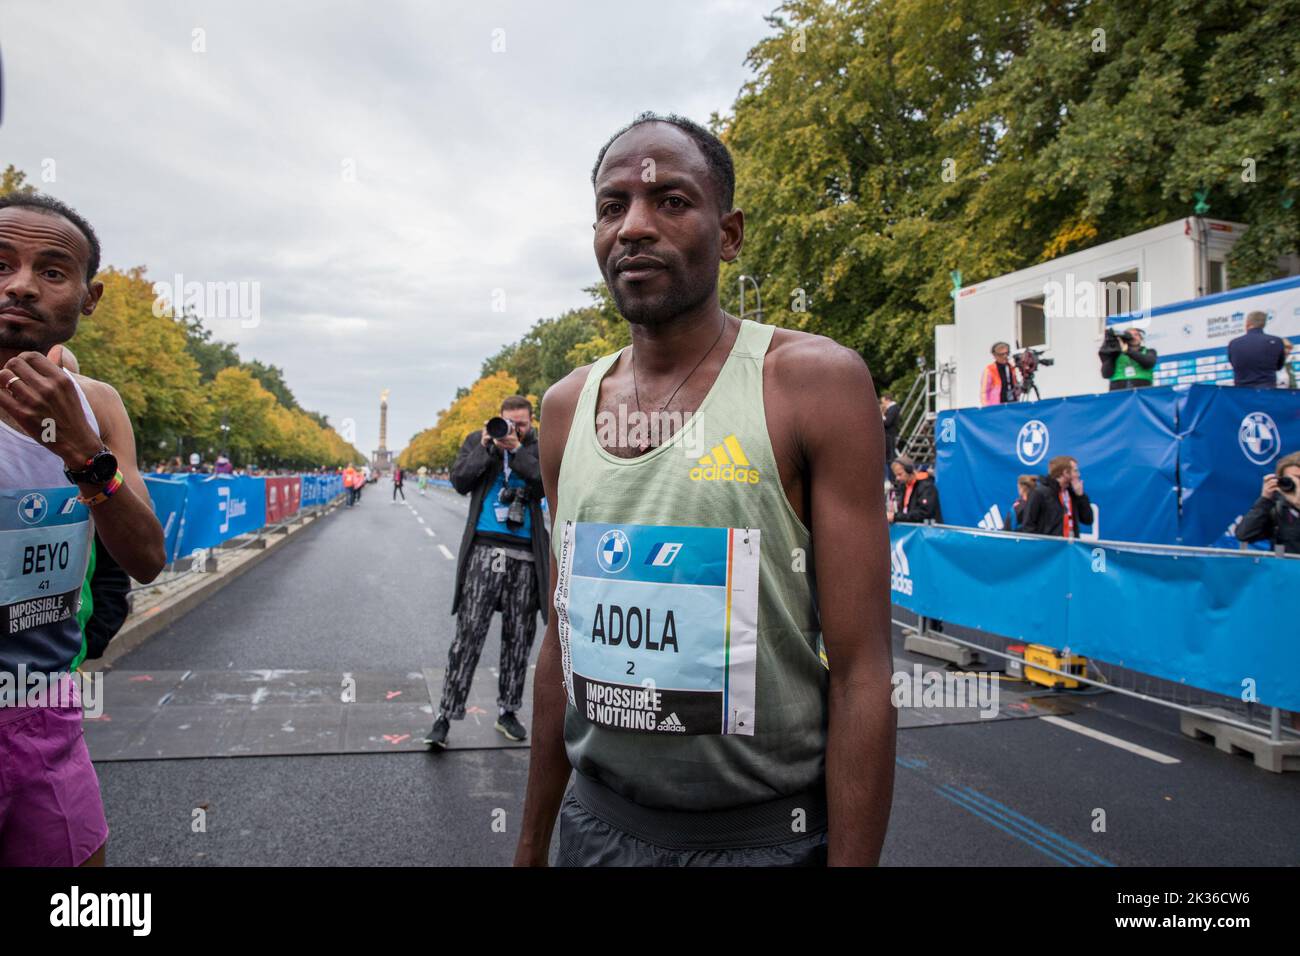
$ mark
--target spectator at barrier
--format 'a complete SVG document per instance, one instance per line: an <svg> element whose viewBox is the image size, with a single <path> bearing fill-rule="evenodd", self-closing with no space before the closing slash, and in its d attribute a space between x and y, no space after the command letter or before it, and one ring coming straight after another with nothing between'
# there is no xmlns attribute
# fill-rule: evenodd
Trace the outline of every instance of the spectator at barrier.
<svg viewBox="0 0 1300 956"><path fill-rule="evenodd" d="M1284 366L1287 351L1284 339L1264 332L1268 315L1262 311L1252 311L1246 316L1244 334L1230 341L1228 345L1228 357L1234 373L1234 386L1272 389L1277 387L1277 374Z"/></svg>
<svg viewBox="0 0 1300 956"><path fill-rule="evenodd" d="M1083 482L1076 459L1063 455L1051 459L1048 475L1040 476L1024 507L1022 532L1051 536L1078 537L1080 524L1091 525L1094 519L1092 504L1084 491Z"/></svg>
<svg viewBox="0 0 1300 956"><path fill-rule="evenodd" d="M214 474L231 474L234 470L233 464L229 458L223 453L218 456L214 464L213 471Z"/></svg>
<svg viewBox="0 0 1300 956"><path fill-rule="evenodd" d="M1116 334L1112 329L1107 329L1098 355L1101 361L1101 375L1110 381L1109 390L1114 391L1149 386L1153 384L1154 371L1158 358L1157 351L1145 347L1143 330L1131 327L1125 333Z"/></svg>
<svg viewBox="0 0 1300 956"><path fill-rule="evenodd" d="M1278 387L1295 390L1297 387L1297 383L1294 369L1290 362L1290 356L1293 350L1293 344L1289 338L1283 338L1284 350L1284 363L1281 376L1279 378Z"/></svg>
<svg viewBox="0 0 1300 956"><path fill-rule="evenodd" d="M890 515L890 521L898 523L920 523L930 520L939 523L942 519L937 486L929 472L917 469L911 459L905 455L897 458L890 464L895 481L895 498L898 509Z"/></svg>
<svg viewBox="0 0 1300 956"><path fill-rule="evenodd" d="M1264 478L1260 497L1238 524L1235 533L1238 540L1245 542L1268 541L1273 547L1281 546L1287 554L1300 554L1300 452L1294 452L1277 461L1275 472Z"/></svg>
<svg viewBox="0 0 1300 956"><path fill-rule="evenodd" d="M1002 530L1009 531L1018 531L1023 530L1025 508L1031 494L1038 483L1038 478L1034 475L1020 475L1017 480L1018 496L1016 500L1012 505L1004 521Z"/></svg>
<svg viewBox="0 0 1300 956"><path fill-rule="evenodd" d="M1015 401L1019 385L1019 371L1010 361L1010 345L1005 342L996 342L991 349L994 359L983 371L981 381L981 406L1010 403Z"/></svg>
<svg viewBox="0 0 1300 956"><path fill-rule="evenodd" d="M425 742L433 747L445 747L451 720L463 720L474 674L495 610L502 611L496 730L515 742L526 738L526 730L516 715L521 707L530 651L534 639L539 610L545 621L549 602L550 543L540 505L544 496L537 435L532 425L532 404L517 394L503 400L499 416L465 438L452 469L452 485L460 495L472 495L458 558L452 613L457 615L456 634L449 652L442 693L435 720Z"/></svg>
<svg viewBox="0 0 1300 956"><path fill-rule="evenodd" d="M897 454L897 442L899 423L900 408L889 394L885 393L880 396L880 408L882 416L882 424L884 429L885 443L886 480L889 479L889 463L893 461Z"/></svg>

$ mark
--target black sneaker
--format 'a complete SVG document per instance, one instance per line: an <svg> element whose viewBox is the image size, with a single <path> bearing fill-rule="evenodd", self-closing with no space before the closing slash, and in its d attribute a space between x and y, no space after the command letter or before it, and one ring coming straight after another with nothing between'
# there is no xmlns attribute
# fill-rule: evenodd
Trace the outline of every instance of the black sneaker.
<svg viewBox="0 0 1300 956"><path fill-rule="evenodd" d="M517 719L513 712L508 712L498 717L494 728L513 741L523 741L526 737L526 731L524 727Z"/></svg>
<svg viewBox="0 0 1300 956"><path fill-rule="evenodd" d="M442 749L446 749L446 745L449 729L449 720L444 716L440 715L434 722L430 731L426 736L423 742L428 745Z"/></svg>

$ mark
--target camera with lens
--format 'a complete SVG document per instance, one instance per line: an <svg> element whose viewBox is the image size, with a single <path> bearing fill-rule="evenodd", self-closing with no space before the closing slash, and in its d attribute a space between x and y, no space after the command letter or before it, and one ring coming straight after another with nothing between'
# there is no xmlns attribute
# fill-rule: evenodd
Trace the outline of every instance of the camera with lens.
<svg viewBox="0 0 1300 956"><path fill-rule="evenodd" d="M512 487L508 486L501 489L498 497L499 503L509 505L505 521L508 528L515 529L520 527L524 524L526 511L529 503L529 496L527 487Z"/></svg>
<svg viewBox="0 0 1300 956"><path fill-rule="evenodd" d="M1044 357L1045 350L1026 348L1014 354L1013 361L1023 374L1032 374L1039 366L1050 367L1055 364L1055 359Z"/></svg>
<svg viewBox="0 0 1300 956"><path fill-rule="evenodd" d="M513 422L497 415L496 417L490 418L486 424L486 430L489 436L495 440L500 440L510 435L514 434L516 430Z"/></svg>
<svg viewBox="0 0 1300 956"><path fill-rule="evenodd" d="M1295 479L1288 475L1282 475L1277 480L1277 486L1280 491L1287 493L1293 493L1296 488L1296 484Z"/></svg>
<svg viewBox="0 0 1300 956"><path fill-rule="evenodd" d="M1116 333L1114 329L1108 327L1104 334L1104 350L1117 352L1124 351L1129 347L1139 344L1138 336L1131 330L1125 330L1122 334Z"/></svg>

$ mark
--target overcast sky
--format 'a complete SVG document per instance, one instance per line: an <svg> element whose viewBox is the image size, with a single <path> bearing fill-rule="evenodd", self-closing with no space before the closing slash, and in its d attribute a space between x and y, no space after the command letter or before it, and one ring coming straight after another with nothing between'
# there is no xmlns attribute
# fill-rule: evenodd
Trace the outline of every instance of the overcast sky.
<svg viewBox="0 0 1300 956"><path fill-rule="evenodd" d="M389 447L399 449L476 377L482 360L536 321L587 303L582 289L600 279L591 248L590 165L607 136L642 110L675 111L705 123L712 111L728 112L748 74L744 56L770 29L763 19L778 0L657 0L653 3L565 2L269 2L265 0L7 0L0 8L5 89L0 166L14 162L36 186L77 207L100 233L106 265L145 265L152 280L259 283L260 322L225 317L208 322L216 337L236 343L242 358L280 365L299 402L339 424L354 419L357 448L368 454L378 443L378 393L390 388Z"/></svg>

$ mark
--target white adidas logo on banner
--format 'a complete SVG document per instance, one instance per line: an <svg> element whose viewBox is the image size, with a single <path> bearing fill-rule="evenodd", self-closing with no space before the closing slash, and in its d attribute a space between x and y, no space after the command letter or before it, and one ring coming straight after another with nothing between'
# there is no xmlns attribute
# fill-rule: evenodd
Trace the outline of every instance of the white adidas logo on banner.
<svg viewBox="0 0 1300 956"><path fill-rule="evenodd" d="M668 731L685 733L686 729L675 713L672 713L659 724L656 729L659 731Z"/></svg>
<svg viewBox="0 0 1300 956"><path fill-rule="evenodd" d="M1004 524L1003 517L998 506L994 504L978 523L978 527L985 530L1002 530Z"/></svg>
<svg viewBox="0 0 1300 956"><path fill-rule="evenodd" d="M913 592L913 584L910 574L910 568L907 557L903 549L903 544L901 540L891 548L891 589L910 596Z"/></svg>

